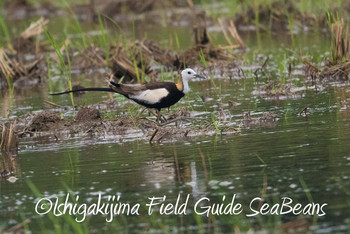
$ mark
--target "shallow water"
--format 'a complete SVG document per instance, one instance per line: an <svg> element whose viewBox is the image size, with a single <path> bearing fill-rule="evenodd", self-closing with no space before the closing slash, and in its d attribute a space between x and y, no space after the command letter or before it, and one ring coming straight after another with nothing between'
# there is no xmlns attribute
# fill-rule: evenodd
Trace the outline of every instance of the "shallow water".
<svg viewBox="0 0 350 234"><path fill-rule="evenodd" d="M14 176L19 179L14 183L0 178L0 230L19 223L27 218L31 218L30 229L34 231L51 229L54 222L47 216L40 216L35 213L35 205L38 199L29 185L34 184L41 194L53 200L57 195L63 202L68 190L80 196L79 203L95 203L100 193L104 202L110 196L119 195L122 202L141 205L139 216L117 216L111 224L106 225L106 217L99 215L88 218L91 232L128 228L131 232L144 231L158 232L166 230L177 231L232 232L238 229L244 232L252 228L256 230L281 231L283 223L298 219L307 219L306 227L321 233L349 231L350 184L349 180L350 162L350 130L349 105L350 95L348 87L326 87L320 91L311 90L303 91L303 98L287 100L267 100L252 93L267 80L279 78L284 73L279 69L288 48L302 48L303 54L309 54L315 58L321 57L326 53L329 41L317 33L297 34L293 46L288 34L282 33L276 35L252 32L243 36L249 47L248 56L253 60L258 55L263 58L272 55L266 74L256 81L251 78L229 79L226 74L214 76L215 87L210 80L190 83L192 92L170 111L174 111L185 105L188 111L204 113L198 117L211 122L211 113L218 114L218 102L225 104L232 100L241 104L233 108L223 105L227 119L216 119L218 124L241 128L238 134L221 134L193 137L174 142L169 141L151 145L146 140L133 137L128 140L113 136L91 137L84 135L71 136L58 140L46 137L21 139ZM262 196L269 205L281 204L283 197L291 198L295 204L300 202L304 207L310 203L328 204L323 208L326 215L319 217L310 215L300 216L291 214L246 216L252 212L249 207L251 200ZM0 102L10 106L9 116L23 115L28 111L41 110L49 91L47 84L43 84L36 92L26 92L8 101L8 96L0 97ZM194 214L194 204L200 199L206 197L212 201L208 204L219 203L225 195L225 204L229 203L233 195L237 196L234 204L241 203L244 211L239 215L199 217ZM181 205L186 199L186 195L190 194L186 215L147 215L148 198L167 196L167 201L174 204L181 193ZM268 125L242 126L239 123L244 113L249 111L252 116L271 111L275 112L279 119L277 123ZM78 105L96 103L109 98L106 94L91 93L75 100ZM104 77L86 80L82 75L72 76L87 86L97 86L103 82ZM298 86L306 85L300 66L293 72L292 83ZM131 104L123 98L115 96L121 107L111 114L129 112ZM61 105L70 106L69 96L62 96L49 99ZM53 80L55 92L64 89L63 80ZM307 117L298 114L304 107L308 107ZM254 66L246 64L244 70L255 70ZM201 96L211 99L207 102L201 101ZM58 222L66 223L67 227L68 217ZM258 208L258 201L252 206ZM72 111L66 111L68 117Z"/></svg>

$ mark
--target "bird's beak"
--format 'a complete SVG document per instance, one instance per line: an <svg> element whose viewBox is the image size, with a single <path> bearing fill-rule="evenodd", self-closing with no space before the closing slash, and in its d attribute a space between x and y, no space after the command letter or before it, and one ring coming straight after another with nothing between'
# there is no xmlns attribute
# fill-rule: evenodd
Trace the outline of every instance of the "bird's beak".
<svg viewBox="0 0 350 234"><path fill-rule="evenodd" d="M207 79L205 77L198 74L195 74L194 77L203 79Z"/></svg>

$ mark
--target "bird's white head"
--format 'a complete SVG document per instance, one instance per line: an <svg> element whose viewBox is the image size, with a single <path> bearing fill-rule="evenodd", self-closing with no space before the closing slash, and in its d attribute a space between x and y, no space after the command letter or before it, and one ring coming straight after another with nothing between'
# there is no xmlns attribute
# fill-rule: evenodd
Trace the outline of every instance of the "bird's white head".
<svg viewBox="0 0 350 234"><path fill-rule="evenodd" d="M181 71L182 84L183 86L183 91L185 94L190 90L188 85L188 81L195 78L200 78L204 79L206 78L198 74L193 70L190 68L188 68Z"/></svg>
<svg viewBox="0 0 350 234"><path fill-rule="evenodd" d="M181 74L183 81L187 81L187 82L192 79L195 78L204 78L202 79L206 78L198 74L193 70L190 68L188 68L183 70L182 69Z"/></svg>

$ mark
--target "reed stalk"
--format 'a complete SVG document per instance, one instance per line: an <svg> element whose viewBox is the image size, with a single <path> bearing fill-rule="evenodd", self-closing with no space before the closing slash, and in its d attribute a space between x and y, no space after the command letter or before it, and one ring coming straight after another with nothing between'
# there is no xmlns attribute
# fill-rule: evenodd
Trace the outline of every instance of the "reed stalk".
<svg viewBox="0 0 350 234"><path fill-rule="evenodd" d="M346 62L350 57L350 46L349 29L348 25L345 25L344 21L345 20L341 19L340 20L336 22L331 25L331 33L332 38L331 51L331 64L335 65L341 63Z"/></svg>
<svg viewBox="0 0 350 234"><path fill-rule="evenodd" d="M8 152L12 152L17 150L18 148L18 141L17 136L14 129L15 129L16 121L12 122L14 123L7 123L3 124L1 133L0 138L0 146L1 150Z"/></svg>

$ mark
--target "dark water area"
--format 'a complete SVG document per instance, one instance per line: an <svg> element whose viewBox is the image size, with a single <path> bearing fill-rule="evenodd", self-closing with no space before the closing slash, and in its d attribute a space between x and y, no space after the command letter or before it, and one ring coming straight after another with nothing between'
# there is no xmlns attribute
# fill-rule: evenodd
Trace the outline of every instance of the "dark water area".
<svg viewBox="0 0 350 234"><path fill-rule="evenodd" d="M348 173L350 165L349 148L348 144L350 128L349 121L338 115L335 110L326 110L320 104L308 119L301 117L282 118L274 128L260 128L244 130L238 136L226 136L200 137L181 142L150 145L142 141L119 144L116 139L86 139L79 137L57 143L52 140L28 140L21 143L16 176L19 180L12 184L5 180L1 180L2 219L14 224L22 220L17 211L21 210L22 215L27 218L40 219L33 211L36 199L26 183L29 179L47 197L65 197L67 185L75 195L80 195L80 202L96 202L99 193L104 197L120 194L120 200L131 204L148 202L148 197L168 197L167 201L174 203L179 193L191 196L188 215L183 217L182 229L187 230L196 223L191 206L203 196L219 202L223 195L228 199L235 194L247 213L251 213L248 204L256 197L260 197L265 177L266 201L272 205L280 202L284 196L305 205L310 202L301 181L305 183L314 203L328 203L324 210L326 215L319 218L312 229L322 232L322 230L341 231L347 230L349 213L348 204L350 186ZM213 222L223 231L232 231L233 225L242 225L246 222L250 223L260 223L263 229L280 229L279 223L295 219L295 215L287 215L271 217L237 218L215 218ZM142 223L148 227L147 210L140 210L144 217L125 217L129 227L146 230ZM163 224L176 229L180 224L180 218L175 216L157 216L153 219L161 219ZM90 221L97 228L105 226L105 221L99 217L99 222ZM208 222L208 218L203 218L204 226Z"/></svg>
<svg viewBox="0 0 350 234"><path fill-rule="evenodd" d="M238 106L231 108L224 105L225 117L215 117L218 125L232 126L241 130L236 134L216 134L205 136L190 137L179 141L168 141L151 145L142 137L132 135L124 140L112 135L96 137L80 134L60 139L42 137L21 139L15 163L17 181L10 183L7 179L0 178L0 230L8 228L28 218L32 221L28 225L33 232L56 229L51 226L61 224L61 231L68 230L70 221L82 231L88 221L91 232L116 230L134 232L226 232L257 230L281 232L286 230L284 223L300 220L305 221L303 227L310 232L326 233L345 232L350 231L350 144L350 95L348 83L335 85L319 84L318 90L304 78L301 64L296 64L291 77L286 79L297 87L308 87L297 94L298 98L276 100L263 98L255 91L269 79L279 79L286 74L283 61L299 52L321 63L329 48L330 39L321 32L301 32L295 35L292 43L289 33L266 33L250 32L242 35L249 48L245 56L248 62L242 66L246 73L255 70L256 60L260 55L259 65L263 63L266 57L271 56L266 73L257 81L249 77L231 77L215 74L213 80L197 81L190 84L191 92L169 111L175 111L184 105L190 112L199 112L198 119L212 121L213 113L218 116L218 102L226 104L230 101L239 102ZM63 203L69 191L71 198L79 196L79 203L93 204L101 197L102 201L108 201L108 196L120 196L121 203L140 204L139 215L116 215L111 223L106 222L107 216L99 215L86 217L86 222L78 223L71 220L82 215L66 217L39 216L34 210L39 199L31 187L32 183L44 197L54 202L57 196ZM64 81L57 74L50 82L42 84L33 92L24 91L19 95L12 97L5 95L0 96L2 120L7 116L23 116L27 113L42 110L44 100L51 100L62 105L70 106L69 96L48 98L49 85L53 85L54 91L64 90ZM282 214L247 216L258 209L260 196L268 205L282 204L284 199L290 198L294 204L300 203L304 209L308 204L325 204L319 215L307 213L303 215ZM161 215L157 206L153 215L147 215L147 204L150 197L167 197L166 202L175 204L179 196L180 205L184 203L188 194L189 198L185 215ZM241 203L241 214L199 216L195 214L194 207L197 201L206 197L210 202L201 201L200 205L229 204L235 195L235 204ZM245 113L250 111L253 117L268 112L276 112L278 119L274 124L242 125L240 121ZM109 98L107 94L89 93L75 100L77 105L94 104ZM101 85L103 81L98 75L87 78L79 74L73 74L73 78L88 87ZM133 105L122 97L114 95L121 106L107 115L129 113ZM184 48L190 44L185 33L177 32ZM217 43L225 41L213 32L213 38ZM298 113L308 106L306 116ZM201 95L211 99L206 102L202 102ZM11 113L4 113L5 106L9 107ZM156 39L161 33L156 36L146 35L150 39ZM65 111L66 116L72 115L72 111ZM201 72L206 73L205 68L201 67ZM7 157L3 152L1 158Z"/></svg>

